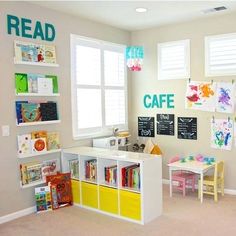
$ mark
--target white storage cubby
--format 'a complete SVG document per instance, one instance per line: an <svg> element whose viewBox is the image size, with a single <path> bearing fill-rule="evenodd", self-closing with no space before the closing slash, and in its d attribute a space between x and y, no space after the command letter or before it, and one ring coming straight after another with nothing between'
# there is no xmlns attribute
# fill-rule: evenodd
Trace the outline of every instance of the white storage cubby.
<svg viewBox="0 0 236 236"><path fill-rule="evenodd" d="M76 180L72 179L73 193L73 197L75 199L75 205L109 215L131 221L137 223L144 224L152 220L161 215L162 211L162 156L154 155L122 151L99 148L87 147L75 147L62 150L61 160L63 173L68 171L68 160L78 158L80 166L80 178ZM122 168L132 166L137 164L139 167L139 173L140 183L139 187L126 187L122 186ZM85 162L95 158L97 166L97 177L96 181L90 181L85 178ZM117 177L115 185L107 183L106 184L104 168L117 165Z"/></svg>

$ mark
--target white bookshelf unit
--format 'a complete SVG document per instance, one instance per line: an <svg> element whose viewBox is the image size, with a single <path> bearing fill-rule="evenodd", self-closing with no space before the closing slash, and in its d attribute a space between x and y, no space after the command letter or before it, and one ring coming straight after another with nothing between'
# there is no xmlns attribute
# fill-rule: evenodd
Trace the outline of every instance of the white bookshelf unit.
<svg viewBox="0 0 236 236"><path fill-rule="evenodd" d="M79 178L73 179L72 177L72 190L74 202L75 205L93 210L116 217L131 221L137 223L143 224L147 223L161 215L162 211L162 156L107 149L90 147L75 147L73 148L63 149L61 157L62 171L65 172L70 172L69 161L77 159L79 164ZM123 172L126 167L128 169L132 166L138 166L139 174L138 186L123 186L123 183L125 176ZM88 160L92 160L96 164L92 175L95 175L93 181L86 179L86 164ZM118 168L112 174L114 179L111 183L106 181L105 175L106 175L105 167ZM134 173L134 170L133 170L127 173ZM134 176L129 178L134 180Z"/></svg>

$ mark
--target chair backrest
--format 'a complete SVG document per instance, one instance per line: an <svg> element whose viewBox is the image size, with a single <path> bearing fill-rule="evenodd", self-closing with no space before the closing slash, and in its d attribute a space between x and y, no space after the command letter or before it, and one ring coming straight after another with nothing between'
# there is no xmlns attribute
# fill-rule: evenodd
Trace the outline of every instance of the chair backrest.
<svg viewBox="0 0 236 236"><path fill-rule="evenodd" d="M217 178L223 179L224 177L224 161L219 161L221 162L217 162L215 165L214 180L215 181L217 181Z"/></svg>
<svg viewBox="0 0 236 236"><path fill-rule="evenodd" d="M178 156L174 156L176 157L172 157L169 161L169 163L172 163L180 160L180 157Z"/></svg>

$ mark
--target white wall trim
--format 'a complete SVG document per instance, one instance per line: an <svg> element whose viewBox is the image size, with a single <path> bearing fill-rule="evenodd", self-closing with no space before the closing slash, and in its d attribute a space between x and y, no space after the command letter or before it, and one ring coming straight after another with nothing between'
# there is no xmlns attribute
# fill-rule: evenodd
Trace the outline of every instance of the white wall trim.
<svg viewBox="0 0 236 236"><path fill-rule="evenodd" d="M0 217L0 224L7 223L5 222L11 221L13 220L21 217L24 216L34 213L36 208L35 207L34 205L33 207L27 208L23 210L18 211L7 215L3 216Z"/></svg>
<svg viewBox="0 0 236 236"><path fill-rule="evenodd" d="M232 195L236 195L236 189L224 189L224 193L227 194ZM168 184L169 186L169 180L167 179L162 179L162 183L164 184ZM197 189L197 185L196 184L195 189ZM174 184L175 186L175 181Z"/></svg>

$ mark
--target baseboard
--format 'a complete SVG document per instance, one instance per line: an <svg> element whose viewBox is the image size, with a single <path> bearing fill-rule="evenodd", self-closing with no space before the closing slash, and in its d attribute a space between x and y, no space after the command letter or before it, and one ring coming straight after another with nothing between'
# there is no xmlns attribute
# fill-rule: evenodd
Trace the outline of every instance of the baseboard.
<svg viewBox="0 0 236 236"><path fill-rule="evenodd" d="M224 193L227 194L232 195L236 195L236 190L234 189L224 189ZM164 184L168 184L169 186L169 180L167 179L162 179L162 183ZM197 189L197 185L196 184L195 189ZM174 186L176 184L174 181Z"/></svg>
<svg viewBox="0 0 236 236"><path fill-rule="evenodd" d="M11 221L15 219L20 218L20 217L28 215L35 212L35 206L33 207L27 208L23 210L18 211L7 215L3 216L0 217L0 224L7 223L5 222Z"/></svg>

